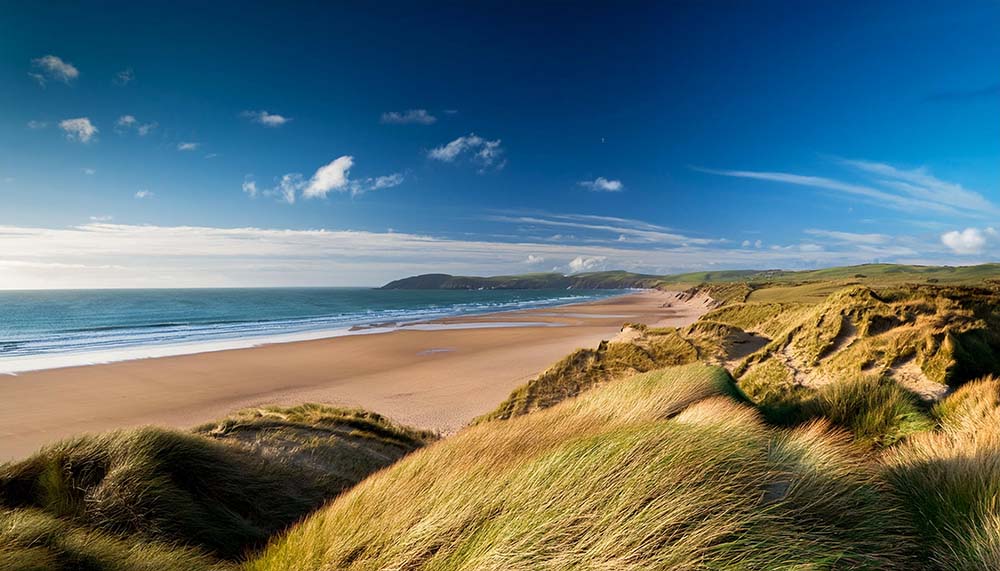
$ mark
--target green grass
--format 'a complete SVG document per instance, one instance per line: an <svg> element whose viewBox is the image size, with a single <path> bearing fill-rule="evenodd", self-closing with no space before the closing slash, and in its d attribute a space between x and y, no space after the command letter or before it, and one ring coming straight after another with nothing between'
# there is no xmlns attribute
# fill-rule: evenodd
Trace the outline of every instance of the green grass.
<svg viewBox="0 0 1000 571"><path fill-rule="evenodd" d="M825 419L852 432L856 440L866 445L889 447L909 436L933 429L934 424L928 412L922 407L918 398L898 385L894 380L883 377L870 376L831 383L820 388L805 406L809 417Z"/></svg>
<svg viewBox="0 0 1000 571"><path fill-rule="evenodd" d="M694 365L644 374L597 388L551 408L509 420L482 423L426 448L371 477L292 530L246 566L251 571L323 569L858 569L909 569L907 527L898 518L893 499L883 494L870 473L857 469L860 460L845 437L816 424L791 431L771 429L750 409L731 400L732 382L722 369Z"/></svg>

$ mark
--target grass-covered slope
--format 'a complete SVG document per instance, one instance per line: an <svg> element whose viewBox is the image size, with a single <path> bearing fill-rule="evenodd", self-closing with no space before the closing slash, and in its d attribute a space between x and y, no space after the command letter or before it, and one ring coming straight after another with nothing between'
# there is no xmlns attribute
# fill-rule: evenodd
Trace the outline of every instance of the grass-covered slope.
<svg viewBox="0 0 1000 571"><path fill-rule="evenodd" d="M248 410L198 429L199 435L153 427L79 437L50 446L24 461L0 466L0 514L9 523L12 536L43 532L53 536L109 538L113 534L176 545L186 545L224 559L237 559L339 493L434 438L429 434L399 427L372 413L311 405L285 409L274 407ZM118 569L113 565L95 565L92 569ZM176 556L182 559L191 553L182 549Z"/></svg>
<svg viewBox="0 0 1000 571"><path fill-rule="evenodd" d="M729 398L731 377L721 368L693 365L647 373L601 386L550 408L508 420L481 423L416 453L359 484L268 547L247 569L255 571L340 569L910 569L908 527L893 499L874 480L844 436L815 423L792 431L768 428L754 410Z"/></svg>
<svg viewBox="0 0 1000 571"><path fill-rule="evenodd" d="M656 329L640 325L630 325L623 329L622 339L602 343L595 349L580 349L567 356L526 384L514 390L510 396L493 411L477 420L506 419L549 407L603 383L639 372L644 372L667 366L686 364L696 361L699 355L696 346L682 337L675 328Z"/></svg>
<svg viewBox="0 0 1000 571"><path fill-rule="evenodd" d="M619 271L590 272L566 276L558 273L542 273L487 277L427 274L399 279L384 285L383 289L563 289L567 288L588 289L655 288L682 290L690 287L708 284L742 283L754 290L763 289L763 296L800 297L805 294L816 300L849 285L895 285L908 284L977 285L1000 278L1000 264L985 264L973 266L930 266L887 264L866 264L862 265L799 271L779 270L729 270L696 272L658 276Z"/></svg>
<svg viewBox="0 0 1000 571"><path fill-rule="evenodd" d="M887 453L885 460L885 475L920 533L915 551L922 560L928 562L927 568L949 571L1000 570L1000 432L1000 382L992 377L965 385L934 407L933 413L941 429L919 434Z"/></svg>
<svg viewBox="0 0 1000 571"><path fill-rule="evenodd" d="M1000 317L995 310L1000 302L1000 292L991 288L910 285L873 288L854 286L835 292L819 303L789 302L746 302L727 305L705 315L697 325L704 330L705 323L721 323L753 336L762 346L730 363L744 390L759 403L768 404L773 398L801 388L816 389L832 382L869 376L889 377L905 388L927 399L939 399L950 390L971 379L1000 371ZM695 326L688 333L698 333Z"/></svg>
<svg viewBox="0 0 1000 571"><path fill-rule="evenodd" d="M484 277L472 276L454 276L446 274L426 274L396 280L384 285L381 289L574 289L616 289L642 287L655 287L659 280L656 276L645 275L619 271L581 273L568 276L557 273L539 273L503 276Z"/></svg>

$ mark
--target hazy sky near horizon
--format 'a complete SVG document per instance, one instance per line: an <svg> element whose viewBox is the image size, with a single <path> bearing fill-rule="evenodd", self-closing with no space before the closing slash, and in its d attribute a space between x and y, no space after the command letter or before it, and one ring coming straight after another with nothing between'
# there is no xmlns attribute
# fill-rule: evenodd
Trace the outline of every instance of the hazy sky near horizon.
<svg viewBox="0 0 1000 571"><path fill-rule="evenodd" d="M406 275L428 272L483 274L619 269L658 274L706 269L815 267L870 262L961 264L995 261L1000 245L1000 66L1000 1L960 2L389 2L301 3L3 2L0 18L0 288L333 285L375 285Z"/></svg>

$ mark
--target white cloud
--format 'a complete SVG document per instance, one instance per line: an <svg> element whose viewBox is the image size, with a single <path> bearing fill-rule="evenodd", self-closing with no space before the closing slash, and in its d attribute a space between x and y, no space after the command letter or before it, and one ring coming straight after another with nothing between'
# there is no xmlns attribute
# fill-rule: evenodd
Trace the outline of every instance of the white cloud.
<svg viewBox="0 0 1000 571"><path fill-rule="evenodd" d="M133 195L137 199L145 199L152 198L155 194L154 192L144 189L138 191Z"/></svg>
<svg viewBox="0 0 1000 571"><path fill-rule="evenodd" d="M578 184L592 191L607 192L620 192L625 189L623 183L619 180L610 180L603 177L599 177L592 181L581 181Z"/></svg>
<svg viewBox="0 0 1000 571"><path fill-rule="evenodd" d="M525 260L524 264L535 265L540 264L545 262L545 257L539 256L533 254L529 254Z"/></svg>
<svg viewBox="0 0 1000 571"><path fill-rule="evenodd" d="M607 256L593 256L589 257L583 256L578 256L568 263L568 267L571 273L578 273L588 271L595 271L599 269L603 269L607 260Z"/></svg>
<svg viewBox="0 0 1000 571"><path fill-rule="evenodd" d="M248 110L243 112L241 115L256 123L269 127L278 127L292 121L292 119L278 114L274 114L270 113L265 110L252 111Z"/></svg>
<svg viewBox="0 0 1000 571"><path fill-rule="evenodd" d="M115 124L115 129L119 134L123 134L128 131L133 130L140 136L146 136L158 127L158 123L154 122L144 123L140 123L135 116L128 114L119 117ZM196 146L191 149L181 149L184 150L193 150L197 147L197 143L192 143Z"/></svg>
<svg viewBox="0 0 1000 571"><path fill-rule="evenodd" d="M246 175L242 184L242 191L252 198L255 198L258 194L258 189L256 183L257 182L253 179L253 175Z"/></svg>
<svg viewBox="0 0 1000 571"><path fill-rule="evenodd" d="M987 244L988 239L996 236L996 232L994 228L990 227L983 230L975 228L967 228L961 231L953 231L947 232L941 235L941 242L955 253L963 255L976 254L981 253Z"/></svg>
<svg viewBox="0 0 1000 571"><path fill-rule="evenodd" d="M125 129L134 127L137 123L137 119L132 115L122 115L116 122L117 127Z"/></svg>
<svg viewBox="0 0 1000 571"><path fill-rule="evenodd" d="M198 149L201 144L197 142L182 142L177 145L177 150L182 151L194 151Z"/></svg>
<svg viewBox="0 0 1000 571"><path fill-rule="evenodd" d="M319 168L307 182L300 173L290 173L282 176L275 188L262 191L259 193L268 196L275 196L283 202L294 204L298 195L304 198L325 198L331 191L349 192L354 196L371 191L394 187L403 183L405 177L402 173L398 173L355 180L350 178L350 170L355 164L352 156L344 155ZM248 189L248 182L245 180L243 188L250 196L255 196L257 192L251 193ZM250 181L254 189L256 189L256 184Z"/></svg>
<svg viewBox="0 0 1000 571"><path fill-rule="evenodd" d="M96 169L92 168L84 168L83 167L82 172L87 175L93 175L97 173Z"/></svg>
<svg viewBox="0 0 1000 571"><path fill-rule="evenodd" d="M40 70L40 73L30 73L28 74L43 86L50 80L58 81L69 84L79 76L79 72L77 68L70 63L65 61L59 57L54 55L47 55L32 60L33 67Z"/></svg>
<svg viewBox="0 0 1000 571"><path fill-rule="evenodd" d="M437 118L432 115L425 109L411 109L401 112L392 111L382 113L380 121L384 124L414 124L429 125L436 122Z"/></svg>
<svg viewBox="0 0 1000 571"><path fill-rule="evenodd" d="M317 170L303 191L303 198L315 198L324 197L332 190L339 190L347 188L349 172L353 165L353 157L345 155L340 157L321 167Z"/></svg>
<svg viewBox="0 0 1000 571"><path fill-rule="evenodd" d="M374 190L393 187L402 184L404 177L401 173L394 173L390 175L380 176L375 178L372 188Z"/></svg>
<svg viewBox="0 0 1000 571"><path fill-rule="evenodd" d="M743 240L741 244L741 247L745 248L749 248L752 244L749 240Z"/></svg>
<svg viewBox="0 0 1000 571"><path fill-rule="evenodd" d="M468 135L460 137L444 145L432 149L428 154L429 158L449 163L464 155L470 154L472 161L484 169L493 167L498 170L503 168L507 162L502 158L505 151L501 146L501 139L490 141L471 133Z"/></svg>
<svg viewBox="0 0 1000 571"><path fill-rule="evenodd" d="M130 67L115 74L113 81L116 85L124 86L134 81L135 77L134 71Z"/></svg>
<svg viewBox="0 0 1000 571"><path fill-rule="evenodd" d="M34 120L29 120L26 125L30 129L36 130L41 129L47 128L50 123L42 121Z"/></svg>
<svg viewBox="0 0 1000 571"><path fill-rule="evenodd" d="M107 215L102 215L98 216L90 216L89 219L92 222L109 222L113 220L113 216Z"/></svg>
<svg viewBox="0 0 1000 571"><path fill-rule="evenodd" d="M92 124L89 118L83 117L81 118L67 119L60 122L59 126L66 134L67 139L78 141L84 143L89 143L98 132L98 128Z"/></svg>
<svg viewBox="0 0 1000 571"><path fill-rule="evenodd" d="M397 186L403 183L405 176L401 173L395 173L388 175L380 176L373 178L370 177L359 181L351 180L350 183L351 194L354 196L368 192Z"/></svg>
<svg viewBox="0 0 1000 571"><path fill-rule="evenodd" d="M296 200L296 194L307 185L301 174L297 173L290 173L282 176L277 187L270 193L277 193L280 199L289 204L294 204Z"/></svg>

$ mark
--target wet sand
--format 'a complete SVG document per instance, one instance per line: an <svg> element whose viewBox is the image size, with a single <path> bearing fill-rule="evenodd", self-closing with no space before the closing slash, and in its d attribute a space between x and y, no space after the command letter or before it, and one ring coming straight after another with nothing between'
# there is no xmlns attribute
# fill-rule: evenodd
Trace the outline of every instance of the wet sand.
<svg viewBox="0 0 1000 571"><path fill-rule="evenodd" d="M692 322L707 310L704 300L681 301L671 292L646 291L582 304L438 320L420 327L405 327L389 332L266 345L259 347L39 371L0 377L0 461L24 457L40 447L71 435L150 424L186 428L221 417L240 408L265 404L294 404L314 402L363 407L416 427L451 433L497 405L513 390L571 351L614 337L624 322L678 327Z"/></svg>

